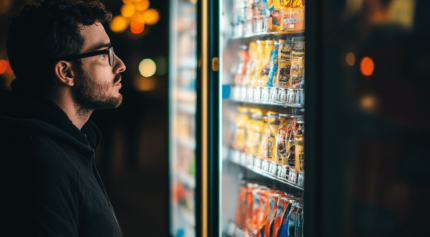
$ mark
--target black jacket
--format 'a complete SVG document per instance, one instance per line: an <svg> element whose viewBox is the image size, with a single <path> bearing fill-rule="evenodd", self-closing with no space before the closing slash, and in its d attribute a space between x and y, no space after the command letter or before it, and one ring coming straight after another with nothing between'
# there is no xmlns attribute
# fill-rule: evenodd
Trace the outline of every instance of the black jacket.
<svg viewBox="0 0 430 237"><path fill-rule="evenodd" d="M103 184L96 169L94 161L94 151L101 140L101 134L97 127L89 120L81 130L74 126L63 110L41 93L26 88L17 81L13 83L13 91L0 101L0 236L87 237L117 237L122 236L121 231Z"/></svg>

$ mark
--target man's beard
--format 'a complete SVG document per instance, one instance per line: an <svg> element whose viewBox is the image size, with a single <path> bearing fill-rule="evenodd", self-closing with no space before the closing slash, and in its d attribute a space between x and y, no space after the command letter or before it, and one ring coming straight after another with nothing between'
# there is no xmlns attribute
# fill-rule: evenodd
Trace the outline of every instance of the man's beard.
<svg viewBox="0 0 430 237"><path fill-rule="evenodd" d="M111 90L111 89L121 78L120 74L116 75L112 83L108 82L104 84L97 84L89 77L86 74L83 70L79 70L80 72L78 76L79 80L73 89L72 94L73 98L78 114L85 114L89 113L94 110L106 109L113 108L117 108L122 102L123 98L121 94L117 97L105 95L105 93Z"/></svg>

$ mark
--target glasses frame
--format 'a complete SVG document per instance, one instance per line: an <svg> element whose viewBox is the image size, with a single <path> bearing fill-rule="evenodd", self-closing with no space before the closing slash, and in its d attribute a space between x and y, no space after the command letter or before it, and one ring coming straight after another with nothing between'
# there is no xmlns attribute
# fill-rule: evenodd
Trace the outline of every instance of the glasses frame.
<svg viewBox="0 0 430 237"><path fill-rule="evenodd" d="M98 55L107 54L109 58L109 64L112 68L114 64L114 51L112 46L111 46L107 49L106 49L90 52L76 55L65 57L61 60L69 61L84 58L90 57Z"/></svg>

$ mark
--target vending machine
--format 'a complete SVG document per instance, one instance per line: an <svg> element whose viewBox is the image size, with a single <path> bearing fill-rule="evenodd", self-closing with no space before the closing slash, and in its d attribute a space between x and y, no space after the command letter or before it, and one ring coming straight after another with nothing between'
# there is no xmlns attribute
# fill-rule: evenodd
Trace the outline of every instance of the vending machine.
<svg viewBox="0 0 430 237"><path fill-rule="evenodd" d="M359 0L218 0L203 0L196 3L196 48L195 179L194 200L195 236L209 237L228 236L403 236L413 233L419 236L428 236L426 211L430 205L424 199L430 195L428 160L429 110L424 109L429 102L428 68L424 62L428 62L430 30L427 23L430 16L424 12L430 7L426 0Z"/></svg>

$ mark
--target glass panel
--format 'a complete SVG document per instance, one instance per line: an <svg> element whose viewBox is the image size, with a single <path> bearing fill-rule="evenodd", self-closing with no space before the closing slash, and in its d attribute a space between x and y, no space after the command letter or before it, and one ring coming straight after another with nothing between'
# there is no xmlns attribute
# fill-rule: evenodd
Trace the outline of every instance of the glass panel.
<svg viewBox="0 0 430 237"><path fill-rule="evenodd" d="M195 152L196 145L195 134L196 92L195 88L196 78L196 1L180 0L171 0L171 9L170 68L169 88L170 108L170 143L169 148L171 197L170 216L170 230L172 236L190 237L195 236Z"/></svg>
<svg viewBox="0 0 430 237"><path fill-rule="evenodd" d="M304 176L304 79L305 75L304 62L305 50L304 27L304 1L228 0L222 0L220 4L220 71L222 92L221 115L222 130L221 141L222 146L220 191L220 233L230 236L255 236L258 232L262 236L278 235L287 230L296 232L298 236L302 236L303 212ZM285 219L290 219L288 226L283 224Z"/></svg>

